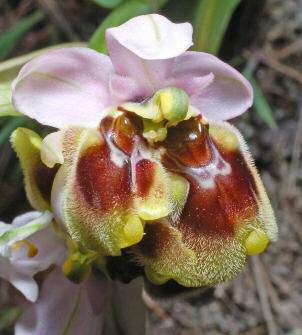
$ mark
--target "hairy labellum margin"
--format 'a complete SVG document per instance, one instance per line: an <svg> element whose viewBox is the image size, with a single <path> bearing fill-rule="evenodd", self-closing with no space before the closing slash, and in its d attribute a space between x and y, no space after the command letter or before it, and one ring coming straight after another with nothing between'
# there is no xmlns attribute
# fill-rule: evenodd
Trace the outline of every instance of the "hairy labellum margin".
<svg viewBox="0 0 302 335"><path fill-rule="evenodd" d="M113 117L107 117L102 120L99 130L72 128L66 131L63 143L65 161L58 175L64 175L64 183L60 183L60 197L53 196L55 202L60 198L59 215L64 222L71 237L86 248L94 250L108 256L120 256L125 247L133 262L144 269L145 275L153 284L162 284L172 279L185 287L196 287L215 284L232 278L241 271L249 254L262 252L269 242L276 240L277 230L271 206L242 136L236 129L225 122L207 124L201 116L193 117L168 129L166 140L150 144L143 136L143 124L139 117L124 110Z"/></svg>

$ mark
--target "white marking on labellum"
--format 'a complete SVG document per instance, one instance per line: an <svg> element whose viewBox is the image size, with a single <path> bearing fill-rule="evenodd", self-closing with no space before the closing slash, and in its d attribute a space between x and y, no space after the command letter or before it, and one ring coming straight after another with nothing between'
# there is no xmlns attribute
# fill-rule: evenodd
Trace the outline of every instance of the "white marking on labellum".
<svg viewBox="0 0 302 335"><path fill-rule="evenodd" d="M231 165L222 158L215 146L212 146L212 157L213 161L209 165L203 166L197 168L191 167L186 168L187 172L192 176L196 178L195 179L201 187L207 189L215 187L215 177L219 175L228 176L231 172Z"/></svg>
<svg viewBox="0 0 302 335"><path fill-rule="evenodd" d="M117 167L122 168L128 159L127 155L121 150L113 143L112 138L113 134L111 133L108 134L110 135L104 134L104 136L105 140L109 148L110 152L110 159Z"/></svg>

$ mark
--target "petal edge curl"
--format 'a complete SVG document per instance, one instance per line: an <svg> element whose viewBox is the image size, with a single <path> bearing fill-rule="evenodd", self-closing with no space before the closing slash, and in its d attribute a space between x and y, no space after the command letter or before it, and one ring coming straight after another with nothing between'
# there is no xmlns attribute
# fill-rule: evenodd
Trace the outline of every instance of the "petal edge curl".
<svg viewBox="0 0 302 335"><path fill-rule="evenodd" d="M172 79L169 80L169 84L178 86L186 91L190 96L190 103L199 109L203 116L211 120L225 120L233 118L245 112L253 104L253 90L251 84L236 70L213 55L201 52L197 52L189 51L176 58L172 71ZM202 84L202 78L209 80L207 85ZM210 81L210 75L214 78Z"/></svg>
<svg viewBox="0 0 302 335"><path fill-rule="evenodd" d="M107 29L106 35L109 51L113 48L112 39L116 41L123 47L127 49L142 59L151 60L166 59L176 57L188 49L192 44L192 26L188 23L175 24L162 15L156 14L149 14L136 17L130 20L118 27Z"/></svg>

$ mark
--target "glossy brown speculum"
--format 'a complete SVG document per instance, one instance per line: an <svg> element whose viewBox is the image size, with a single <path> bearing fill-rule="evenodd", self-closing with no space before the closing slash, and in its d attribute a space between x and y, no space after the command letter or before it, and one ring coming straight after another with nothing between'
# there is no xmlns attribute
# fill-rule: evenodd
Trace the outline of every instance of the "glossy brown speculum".
<svg viewBox="0 0 302 335"><path fill-rule="evenodd" d="M197 116L181 123L175 127L171 127L168 132L167 137L163 143L163 145L168 151L169 155L175 157L183 164L187 166L196 167L207 164L211 158L211 150L209 146L209 142L208 125L203 123L201 116Z"/></svg>

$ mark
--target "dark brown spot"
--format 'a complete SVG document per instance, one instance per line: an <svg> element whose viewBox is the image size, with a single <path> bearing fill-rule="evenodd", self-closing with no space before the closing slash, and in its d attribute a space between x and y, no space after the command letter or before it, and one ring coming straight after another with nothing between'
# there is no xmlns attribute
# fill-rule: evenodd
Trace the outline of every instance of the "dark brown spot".
<svg viewBox="0 0 302 335"><path fill-rule="evenodd" d="M117 146L122 150L129 155L130 155L133 149L134 141L134 139L137 133L137 131L134 125L131 121L127 116L123 114L114 120L113 127L114 141Z"/></svg>
<svg viewBox="0 0 302 335"><path fill-rule="evenodd" d="M53 181L56 173L57 173L59 165L57 165L53 168L49 168L46 166L40 161L34 165L33 176L33 177L40 192L44 199L48 202L50 202L51 188L52 190Z"/></svg>
<svg viewBox="0 0 302 335"><path fill-rule="evenodd" d="M104 135L108 135L112 131L113 119L114 121L113 117L108 116L104 118L103 118L100 124L100 132Z"/></svg>
<svg viewBox="0 0 302 335"><path fill-rule="evenodd" d="M146 224L144 232L145 232L143 240L139 243L138 247L139 247L141 253L147 258L159 258L164 247L167 247L168 244L176 238L169 227L161 222L152 222L152 224Z"/></svg>
<svg viewBox="0 0 302 335"><path fill-rule="evenodd" d="M193 166L197 167L201 165L207 164L211 158L211 150L209 146L208 137L208 127L202 123L201 117L199 116L182 122L176 127L169 128L168 134L166 140L164 141L164 145L169 151L170 155L176 156L178 160L187 166Z"/></svg>
<svg viewBox="0 0 302 335"><path fill-rule="evenodd" d="M88 148L81 156L78 163L77 170L76 182L80 189L80 191L89 205L103 212L109 212L116 208L125 208L129 206L132 197L131 186L131 172L129 160L125 158L121 167L115 164L111 159L111 152L108 145L105 141L102 145L96 145Z"/></svg>
<svg viewBox="0 0 302 335"><path fill-rule="evenodd" d="M100 130L104 137L113 142L121 150L128 155L131 155L135 141L138 135L142 133L142 126L141 122L136 115L128 112L124 112L124 113L116 118L108 117L104 118L101 122L100 126Z"/></svg>
<svg viewBox="0 0 302 335"><path fill-rule="evenodd" d="M152 161L145 159L143 159L138 162L137 162L135 167L136 175L136 180L137 194L139 197L143 197L147 196L152 185L154 181L155 170L156 168L155 163L151 162Z"/></svg>
<svg viewBox="0 0 302 335"><path fill-rule="evenodd" d="M214 178L215 187L211 188L205 188L201 187L195 177L187 174L186 176L190 183L190 190L188 198L180 219L181 230L188 234L197 234L204 233L212 235L214 234L225 235L233 235L237 226L241 220L250 218L255 216L257 212L257 203L254 194L254 179L246 165L241 155L237 153L238 157L233 157L229 154L228 161L232 170L229 175L219 175Z"/></svg>
<svg viewBox="0 0 302 335"><path fill-rule="evenodd" d="M111 256L106 257L106 267L110 276L112 280L116 280L120 281L124 283L128 283L132 280L144 274L143 266L137 264L133 259L133 255L129 252L127 248L122 251L122 256L114 257L109 257Z"/></svg>
<svg viewBox="0 0 302 335"><path fill-rule="evenodd" d="M146 280L144 287L149 294L157 298L163 298L163 299L179 297L184 297L191 300L202 301L203 303L211 301L214 297L213 292L214 294L214 288L204 288L206 287L199 288L195 288L185 287L179 284L175 280L170 280L162 285L155 285Z"/></svg>

